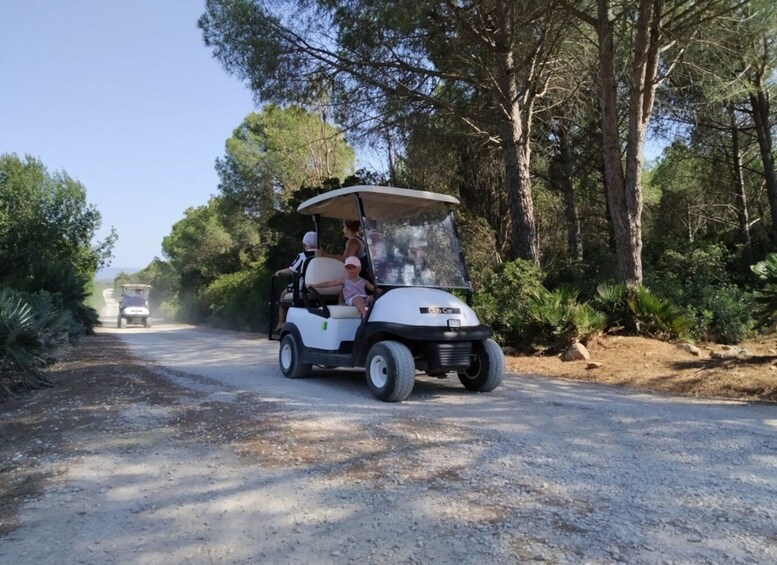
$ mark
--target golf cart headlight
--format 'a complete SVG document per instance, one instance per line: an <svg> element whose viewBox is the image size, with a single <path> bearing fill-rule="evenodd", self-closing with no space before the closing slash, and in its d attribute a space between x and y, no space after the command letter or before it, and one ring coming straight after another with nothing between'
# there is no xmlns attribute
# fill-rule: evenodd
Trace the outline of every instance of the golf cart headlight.
<svg viewBox="0 0 777 565"><path fill-rule="evenodd" d="M458 330L461 326L461 321L457 319L449 319L447 322L448 329L451 330Z"/></svg>

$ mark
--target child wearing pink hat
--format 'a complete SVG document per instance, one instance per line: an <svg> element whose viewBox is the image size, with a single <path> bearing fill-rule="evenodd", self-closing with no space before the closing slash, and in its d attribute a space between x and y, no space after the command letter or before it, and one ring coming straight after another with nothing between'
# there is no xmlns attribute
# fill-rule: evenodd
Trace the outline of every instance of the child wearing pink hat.
<svg viewBox="0 0 777 565"><path fill-rule="evenodd" d="M345 259L344 263L346 271L346 275L344 279L337 279L318 283L310 286L310 288L324 288L342 285L343 289L343 297L346 305L356 306L360 313L363 320L366 315L367 311L367 305L371 302L371 297L367 295L367 290L375 292L373 285L368 281L360 277L361 262L357 257L351 256Z"/></svg>

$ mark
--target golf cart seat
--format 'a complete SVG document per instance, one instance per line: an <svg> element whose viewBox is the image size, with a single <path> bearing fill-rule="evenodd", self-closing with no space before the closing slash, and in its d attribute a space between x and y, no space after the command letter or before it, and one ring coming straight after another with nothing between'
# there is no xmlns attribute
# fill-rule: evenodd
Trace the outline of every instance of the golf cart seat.
<svg viewBox="0 0 777 565"><path fill-rule="evenodd" d="M315 257L310 260L304 272L305 285L308 286L330 280L345 278L345 270L343 262L336 259L325 257ZM315 290L328 305L327 310L330 318L342 319L361 318L360 314L357 308L353 306L337 305L342 289L342 285Z"/></svg>

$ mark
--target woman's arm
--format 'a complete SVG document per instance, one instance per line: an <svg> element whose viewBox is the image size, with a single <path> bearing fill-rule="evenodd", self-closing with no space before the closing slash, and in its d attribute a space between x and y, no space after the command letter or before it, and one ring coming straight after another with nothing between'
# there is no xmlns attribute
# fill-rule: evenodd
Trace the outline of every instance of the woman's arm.
<svg viewBox="0 0 777 565"><path fill-rule="evenodd" d="M345 249L342 255L327 252L322 249L316 249L316 257L326 257L336 259L343 262L347 257L354 256L358 256L361 246L360 241L356 238L350 238L346 243Z"/></svg>
<svg viewBox="0 0 777 565"><path fill-rule="evenodd" d="M347 240L346 245L342 259L343 260L348 257L353 256L358 256L361 246L360 240L354 237Z"/></svg>

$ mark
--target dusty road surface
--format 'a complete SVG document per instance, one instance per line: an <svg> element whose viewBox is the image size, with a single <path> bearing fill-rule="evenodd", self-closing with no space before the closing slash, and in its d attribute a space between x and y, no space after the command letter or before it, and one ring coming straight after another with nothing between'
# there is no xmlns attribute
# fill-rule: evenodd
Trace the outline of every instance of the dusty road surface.
<svg viewBox="0 0 777 565"><path fill-rule="evenodd" d="M71 428L62 442L80 447L75 456L47 452L34 463L52 472L37 494L26 498L18 510L17 525L0 539L0 563L425 563L777 563L777 406L693 400L513 374L493 394L468 394L456 379L421 378L409 399L401 404L380 403L370 395L360 371L319 371L309 379L284 380L277 366L277 344L259 336L156 323L153 329L103 329L90 343L111 353L94 353L94 387L99 388L101 370L116 377L115 395L89 400L88 409L105 415L99 426L84 423ZM21 407L5 411L4 420L26 418ZM20 445L18 459L30 456ZM87 418L84 402L78 416Z"/></svg>

